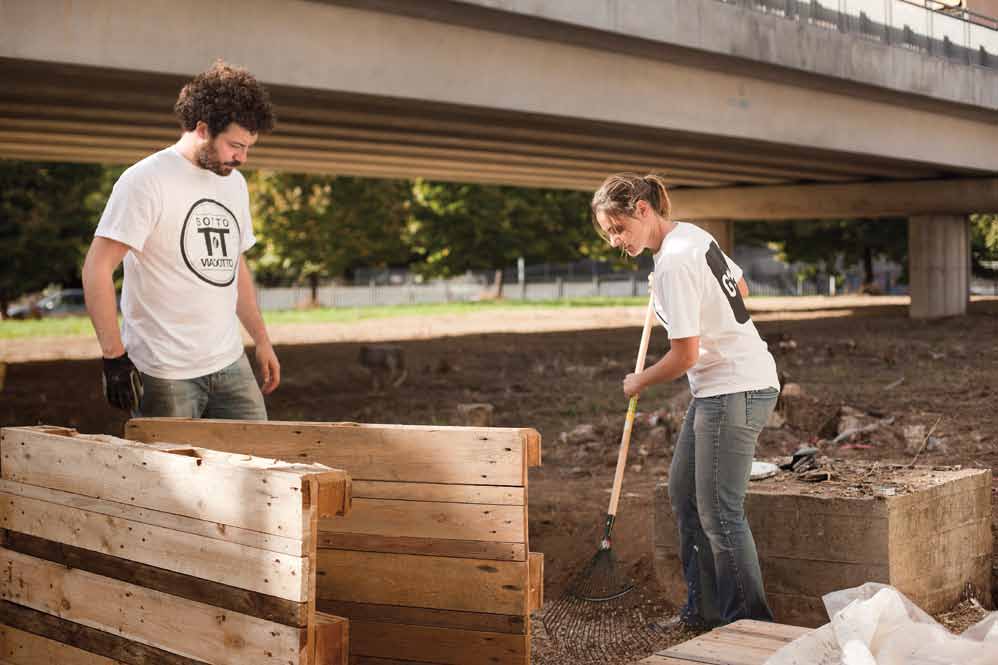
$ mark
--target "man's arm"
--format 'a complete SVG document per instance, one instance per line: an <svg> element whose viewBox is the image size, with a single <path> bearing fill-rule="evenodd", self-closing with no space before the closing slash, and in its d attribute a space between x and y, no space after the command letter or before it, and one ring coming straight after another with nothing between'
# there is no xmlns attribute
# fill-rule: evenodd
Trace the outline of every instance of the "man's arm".
<svg viewBox="0 0 998 665"><path fill-rule="evenodd" d="M255 343L255 355L262 374L263 382L261 389L265 395L273 392L280 383L280 364L275 353L256 301L256 294L252 276L244 257L240 257L237 287L238 291L237 302L237 316Z"/></svg>
<svg viewBox="0 0 998 665"><path fill-rule="evenodd" d="M122 356L125 352L118 325L116 296L113 279L113 274L130 249L128 245L108 238L98 236L94 238L89 249L83 266L82 277L86 307L94 328L104 357L115 358Z"/></svg>

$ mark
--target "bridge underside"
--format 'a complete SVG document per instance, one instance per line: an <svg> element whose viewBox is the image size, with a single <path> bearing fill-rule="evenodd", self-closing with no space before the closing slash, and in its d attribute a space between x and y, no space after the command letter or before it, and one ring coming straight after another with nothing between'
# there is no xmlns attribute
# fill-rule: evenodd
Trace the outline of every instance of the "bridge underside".
<svg viewBox="0 0 998 665"><path fill-rule="evenodd" d="M262 138L251 154L251 167L304 172L380 177L415 178L590 190L609 173L622 170L662 173L673 186L703 188L966 178L990 174L980 171L759 141L724 138L695 133L449 104L269 85L280 118L276 133ZM179 90L189 77L0 58L0 159L130 163L176 140L180 132L171 110Z"/></svg>

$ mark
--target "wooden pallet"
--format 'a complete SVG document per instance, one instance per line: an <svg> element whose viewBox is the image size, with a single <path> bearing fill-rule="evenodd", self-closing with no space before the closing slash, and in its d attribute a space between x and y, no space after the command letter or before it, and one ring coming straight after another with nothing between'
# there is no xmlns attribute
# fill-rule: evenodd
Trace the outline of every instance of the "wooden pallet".
<svg viewBox="0 0 998 665"><path fill-rule="evenodd" d="M693 639L660 652L641 661L645 665L761 665L781 648L812 630L808 628L748 620L742 620L717 629Z"/></svg>
<svg viewBox="0 0 998 665"><path fill-rule="evenodd" d="M349 475L318 464L293 464L181 445L144 445L112 437L83 435L63 428L27 427L0 430L0 662L10 665L152 665L339 665L347 662L347 621L315 611L316 553L319 519L345 513L349 506Z"/></svg>
<svg viewBox="0 0 998 665"><path fill-rule="evenodd" d="M543 556L529 551L527 520L527 468L540 463L540 436L532 429L262 422L155 419L134 419L125 426L128 437L147 442L185 442L219 449L327 464L349 471L354 483L351 515L320 521L317 607L350 620L351 664L384 665L401 661L447 665L519 665L529 662L530 612L542 603Z"/></svg>

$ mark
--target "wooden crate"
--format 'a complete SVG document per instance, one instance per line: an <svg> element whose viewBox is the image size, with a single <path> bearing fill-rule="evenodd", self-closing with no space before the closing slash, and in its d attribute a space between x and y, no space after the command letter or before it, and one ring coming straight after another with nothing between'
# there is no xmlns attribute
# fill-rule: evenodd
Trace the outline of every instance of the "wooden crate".
<svg viewBox="0 0 998 665"><path fill-rule="evenodd" d="M8 665L152 664L205 665L330 665L346 663L347 621L315 612L316 552L319 519L345 513L349 506L349 475L318 464L289 463L174 444L149 446L112 437L83 435L63 428L21 427L0 430L0 661Z"/></svg>
<svg viewBox="0 0 998 665"><path fill-rule="evenodd" d="M400 661L446 665L509 665L529 663L530 611L542 603L543 555L529 552L527 521L527 468L540 464L540 436L532 429L261 422L154 419L134 419L126 425L128 437L148 442L179 441L220 449L327 464L347 470L353 479L353 501L350 515L320 521L317 607L350 620L351 664L384 665Z"/></svg>
<svg viewBox="0 0 998 665"><path fill-rule="evenodd" d="M764 665L767 659L785 645L810 632L809 628L748 620L742 620L714 630L691 640L659 652L641 661L639 665L701 665L705 663L712 665Z"/></svg>
<svg viewBox="0 0 998 665"><path fill-rule="evenodd" d="M814 627L828 622L822 599L823 594L872 582L891 584L928 613L943 611L960 601L967 584L979 589L988 603L992 560L991 509L991 470L973 469L942 471L914 469L897 472L897 481L918 488L899 496L843 498L803 494L816 489L807 483L765 481L751 484L745 508L758 550L769 603L778 621ZM685 603L686 591L678 555L678 538L666 484L655 488L655 560L657 577L674 603Z"/></svg>

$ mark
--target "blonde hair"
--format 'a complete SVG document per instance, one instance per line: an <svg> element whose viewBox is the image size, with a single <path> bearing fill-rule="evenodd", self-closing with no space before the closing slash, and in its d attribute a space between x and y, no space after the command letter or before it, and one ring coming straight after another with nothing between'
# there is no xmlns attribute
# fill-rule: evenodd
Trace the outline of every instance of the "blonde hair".
<svg viewBox="0 0 998 665"><path fill-rule="evenodd" d="M667 220L671 218L671 204L664 181L660 176L653 174L642 176L632 173L620 173L608 177L594 194L591 203L592 223L598 234L605 240L609 239L599 224L597 217L601 213L613 220L626 216L633 216L639 201L645 201L654 211Z"/></svg>

